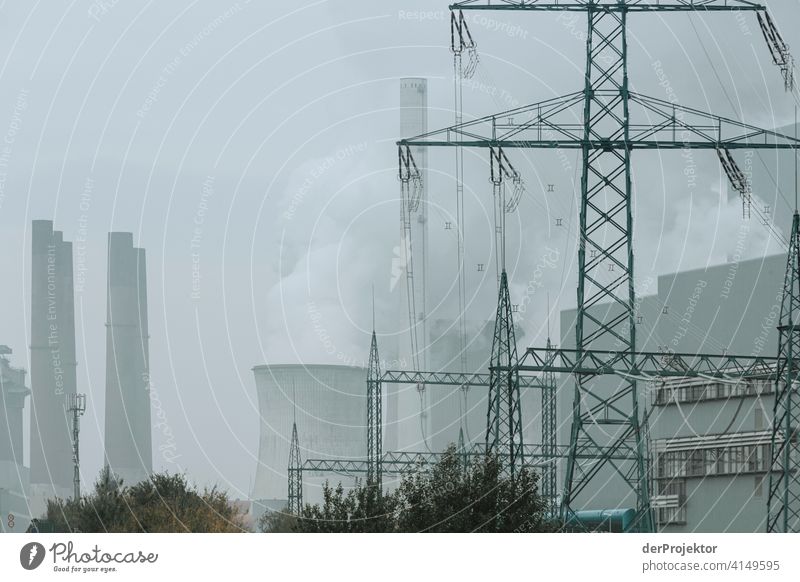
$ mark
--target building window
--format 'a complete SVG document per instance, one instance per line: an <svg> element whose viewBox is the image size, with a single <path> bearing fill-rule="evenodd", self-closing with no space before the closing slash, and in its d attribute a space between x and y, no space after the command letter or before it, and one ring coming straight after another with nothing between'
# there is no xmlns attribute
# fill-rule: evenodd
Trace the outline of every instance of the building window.
<svg viewBox="0 0 800 582"><path fill-rule="evenodd" d="M657 511L657 517L658 525L662 526L669 525L686 525L686 506L679 506L681 507L659 508Z"/></svg>
<svg viewBox="0 0 800 582"><path fill-rule="evenodd" d="M758 445L744 445L688 450L669 451L657 453L656 472L656 479L668 479L694 477L763 473L768 470L769 458L769 443Z"/></svg>
<svg viewBox="0 0 800 582"><path fill-rule="evenodd" d="M677 403L690 403L714 400L720 400L773 393L774 389L773 381L757 379L751 379L733 384L704 380L690 380L682 379L669 381L655 382L650 385L653 396L653 403L658 406L662 406Z"/></svg>

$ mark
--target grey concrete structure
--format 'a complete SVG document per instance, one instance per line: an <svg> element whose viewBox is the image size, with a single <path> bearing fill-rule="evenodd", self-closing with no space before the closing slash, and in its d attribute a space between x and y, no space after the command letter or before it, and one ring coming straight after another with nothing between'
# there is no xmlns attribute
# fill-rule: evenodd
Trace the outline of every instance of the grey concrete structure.
<svg viewBox="0 0 800 582"><path fill-rule="evenodd" d="M381 341L381 356L387 360L399 362L404 369L429 369L429 325L426 319L427 302L428 222L427 191L427 148L415 147L410 149L423 178L419 207L411 218L411 263L413 270L416 322L409 322L409 303L406 282L406 271L410 263L406 256L404 234L398 223L398 242L392 267L391 290L393 302L397 306L395 327L399 331L392 341ZM393 385L387 389L386 450L418 449L431 430L430 416L420 416L419 397L427 404L430 396L425 393L419 394L415 386L409 389ZM427 78L401 78L400 83L400 135L405 137L419 135L427 132L428 118ZM410 326L416 326L418 365L413 357L409 330Z"/></svg>
<svg viewBox="0 0 800 582"><path fill-rule="evenodd" d="M55 496L65 497L71 495L73 474L70 426L65 407L67 395L76 393L76 375L72 245L64 240L61 231L53 231L52 221L37 220L32 223L31 346L31 444L30 459L31 505L35 513L44 509L45 499Z"/></svg>
<svg viewBox="0 0 800 582"><path fill-rule="evenodd" d="M296 418L302 458L366 459L366 369L359 367L332 365L261 365L253 368L260 410L260 430L259 449L255 480L251 497L263 508L282 508L281 501L287 499L287 473L292 425ZM304 474L304 497L307 502L320 501L320 484L332 476Z"/></svg>
<svg viewBox="0 0 800 582"><path fill-rule="evenodd" d="M29 469L23 465L23 411L26 399L30 392L25 384L26 370L12 367L8 358L12 351L6 346L0 344L0 516L4 516L0 523L0 531L5 532L23 531L29 522L30 510L27 499L29 484Z"/></svg>
<svg viewBox="0 0 800 582"><path fill-rule="evenodd" d="M768 382L735 383L701 380L660 383L638 382L641 412L650 407L650 447L652 456L653 496L659 530L674 532L763 532L766 509L766 475L774 387ZM778 255L672 274L638 282L637 341L639 351L710 353L775 356L777 352L777 325L786 257ZM587 509L630 507L633 499L624 495L616 477L609 473L604 486L586 493L579 501ZM561 377L558 396L559 444L568 444L574 387L571 377ZM574 330L576 310L561 312L562 347L575 348ZM596 307L595 316L612 317L614 309L604 305ZM597 384L613 390L616 380L604 376ZM559 473L563 481L564 462Z"/></svg>
<svg viewBox="0 0 800 582"><path fill-rule="evenodd" d="M105 462L124 483L133 484L145 479L152 473L152 453L149 378L149 341L145 250L134 247L132 233L112 232L108 237L107 337L106 356L105 449Z"/></svg>

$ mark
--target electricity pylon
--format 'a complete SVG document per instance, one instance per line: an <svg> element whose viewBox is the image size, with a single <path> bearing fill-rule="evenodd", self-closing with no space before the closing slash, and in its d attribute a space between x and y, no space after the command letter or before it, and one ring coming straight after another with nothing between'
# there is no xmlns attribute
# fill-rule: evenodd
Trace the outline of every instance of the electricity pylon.
<svg viewBox="0 0 800 582"><path fill-rule="evenodd" d="M507 274L504 269L501 273L500 285L490 365L490 373L487 417L486 450L499 454L501 474L513 478L523 463L523 443L517 350Z"/></svg>
<svg viewBox="0 0 800 582"><path fill-rule="evenodd" d="M367 389L367 426L368 430L367 441L367 457L369 470L367 477L368 483L377 487L378 491L382 491L382 473L381 462L383 450L382 443L382 389L380 365L376 335L373 329L368 364Z"/></svg>
<svg viewBox="0 0 800 582"><path fill-rule="evenodd" d="M297 422L293 422L288 469L288 508L289 512L295 515L301 515L303 504L302 463L300 455L300 449L296 423Z"/></svg>
<svg viewBox="0 0 800 582"><path fill-rule="evenodd" d="M624 492L633 496L637 512L631 531L653 532L653 523L646 467L645 434L639 409L635 362L637 358L635 312L631 157L634 149L797 149L799 141L787 136L630 91L628 79L628 15L673 12L701 12L766 11L765 5L743 0L565 0L557 1L521 0L469 0L451 5L450 10L564 11L585 13L587 19L586 60L583 89L565 96L495 114L397 142L401 151L423 146L502 148L547 148L578 149L582 154L579 230L576 343L577 359L590 350L611 349L621 355L620 366L630 370L614 389L602 389L591 379L602 371L592 367L576 373L570 445L561 506L561 519L580 528L583 524L575 513L582 508L581 494L589 493L607 481L609 471L621 478Z"/></svg>
<svg viewBox="0 0 800 582"><path fill-rule="evenodd" d="M800 301L800 216L796 210L793 219L780 315L776 391L773 419L767 519L767 532L800 532L800 452L797 447L800 425L800 406L798 390L800 379Z"/></svg>

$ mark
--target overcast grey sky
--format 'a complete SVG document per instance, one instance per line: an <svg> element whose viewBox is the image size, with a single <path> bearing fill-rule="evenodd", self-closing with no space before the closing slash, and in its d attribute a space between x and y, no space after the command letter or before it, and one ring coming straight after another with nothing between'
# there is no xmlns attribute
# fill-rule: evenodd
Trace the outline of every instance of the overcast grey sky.
<svg viewBox="0 0 800 582"><path fill-rule="evenodd" d="M371 285L375 284L381 332L393 333L388 296L393 250L400 236L395 140L398 132L399 77L429 77L430 128L452 123L452 63L446 2L338 0L312 2L88 0L52 2L0 2L0 131L7 147L0 173L0 237L3 283L0 289L0 341L14 348L14 364L29 366L30 220L51 219L75 244L78 387L91 398L82 433L84 476L91 480L101 465L105 360L105 255L108 230L129 230L148 253L151 373L158 409L154 409L154 467L184 470L199 484L219 483L237 497L247 497L256 462L259 423L251 367L263 363L336 363L336 353L361 361L367 356ZM636 91L667 99L664 81L653 66L658 61L680 103L765 127L778 127L791 122L793 102L771 62L753 15L636 15L630 17L631 83ZM714 152L697 154L697 187L690 193L679 151L638 155L635 166L637 271L641 277L723 262L736 246L742 211L738 200L729 201ZM478 73L465 89L464 110L467 118L579 90L582 84L584 23L549 14L503 13L468 17L481 57ZM529 343L544 339L546 289L555 309L574 305L577 158L566 171L554 153L513 154L530 187L517 213L509 219L512 293L521 299L547 247L559 250L561 262L540 276L543 285L521 321ZM434 316L453 317L457 309L449 294L455 271L455 241L441 226L453 209L452 152L433 152L429 158L430 176ZM490 190L483 152L467 153L467 265L491 262ZM471 319L490 318L495 291L493 275L473 273L468 283ZM789 44L798 46L799 2L769 2ZM755 218L746 256L780 251ZM330 354L308 316L312 302L337 349ZM165 461L158 450L172 438L179 456L176 464Z"/></svg>

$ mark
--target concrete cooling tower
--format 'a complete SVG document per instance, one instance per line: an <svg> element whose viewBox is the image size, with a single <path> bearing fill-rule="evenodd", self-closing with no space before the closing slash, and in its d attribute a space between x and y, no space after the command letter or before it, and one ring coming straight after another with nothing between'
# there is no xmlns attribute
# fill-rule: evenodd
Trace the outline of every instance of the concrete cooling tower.
<svg viewBox="0 0 800 582"><path fill-rule="evenodd" d="M287 503L287 470L293 421L296 417L302 460L310 458L335 458L366 459L366 370L362 368L336 365L262 365L253 368L258 396L260 412L260 434L258 462L252 498L263 509L282 509ZM321 499L320 484L327 478L336 483L339 479L336 475L314 476L306 474L304 478L306 502L317 502Z"/></svg>
<svg viewBox="0 0 800 582"><path fill-rule="evenodd" d="M32 512L36 513L44 510L47 497L71 497L73 473L70 425L65 405L69 394L76 393L76 371L72 247L71 242L64 242L61 231L53 231L52 221L37 220L32 222L31 351L30 495Z"/></svg>
<svg viewBox="0 0 800 582"><path fill-rule="evenodd" d="M115 474L122 478L124 483L131 485L148 478L152 471L151 425L149 381L149 338L147 308L145 250L134 247L132 233L111 232L108 238L107 327L105 427L105 461Z"/></svg>

